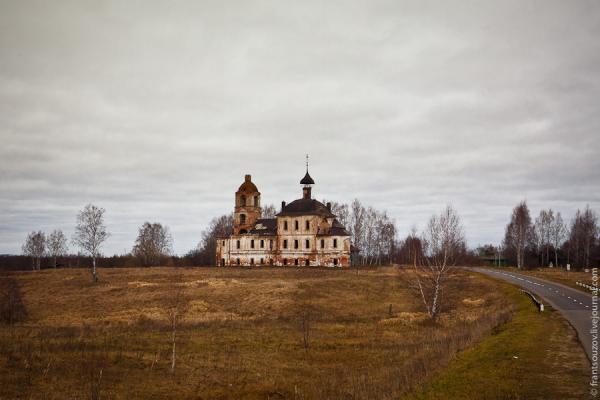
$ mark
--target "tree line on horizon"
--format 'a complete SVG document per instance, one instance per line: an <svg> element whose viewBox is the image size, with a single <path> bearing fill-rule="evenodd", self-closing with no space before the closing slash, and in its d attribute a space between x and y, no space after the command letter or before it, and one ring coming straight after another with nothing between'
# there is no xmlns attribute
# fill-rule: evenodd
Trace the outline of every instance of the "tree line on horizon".
<svg viewBox="0 0 600 400"><path fill-rule="evenodd" d="M100 250L103 243L110 236L104 224L104 209L89 204L77 214L75 233L70 242L80 251L75 255L69 253L69 241L61 230L55 230L47 236L41 230L29 233L21 250L30 262L14 256L2 257L0 263L6 269L40 269L43 259L46 263L43 267L77 267L91 263L94 271L96 262L102 267L169 266L182 266L215 265L216 238L231 234L233 230L233 213L225 214L214 218L202 233L198 245L182 257L173 254L173 240L168 227L156 222L145 222L139 229L137 238L128 254L103 257ZM541 211L534 220L524 200L515 207L506 226L504 240L498 245L489 244L470 250L464 242L460 252L459 262L466 265L481 264L482 260L497 259L520 268L531 268L543 266L564 266L569 263L572 268L580 269L589 267L600 259L600 241L597 215L588 205L583 211L579 210L568 224L564 221L560 212L555 212L551 209ZM404 239L398 239L395 221L388 216L386 211L364 205L357 199L348 204L332 202L332 211L351 234L351 243L360 250L360 265L417 264L424 255L423 233L418 234L415 227ZM263 207L263 218L274 218L278 211L272 204Z"/></svg>

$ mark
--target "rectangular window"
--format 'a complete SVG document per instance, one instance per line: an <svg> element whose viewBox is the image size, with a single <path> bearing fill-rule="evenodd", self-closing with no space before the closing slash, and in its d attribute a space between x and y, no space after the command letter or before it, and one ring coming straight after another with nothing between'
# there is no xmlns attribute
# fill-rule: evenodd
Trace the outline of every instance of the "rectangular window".
<svg viewBox="0 0 600 400"><path fill-rule="evenodd" d="M239 249L240 249L240 240L237 240L236 243L236 248Z"/></svg>
<svg viewBox="0 0 600 400"><path fill-rule="evenodd" d="M295 222L295 229L296 231L299 230L299 224L298 220L293 221Z"/></svg>
<svg viewBox="0 0 600 400"><path fill-rule="evenodd" d="M305 265L308 266L310 266L310 262L309 259L306 259L305 261Z"/></svg>
<svg viewBox="0 0 600 400"><path fill-rule="evenodd" d="M338 264L338 260L339 259L335 258L333 260L334 265L337 266Z"/></svg>
<svg viewBox="0 0 600 400"><path fill-rule="evenodd" d="M298 240L294 240L294 249L298 249L299 245L299 244Z"/></svg>
<svg viewBox="0 0 600 400"><path fill-rule="evenodd" d="M305 228L306 230L310 230L310 221L307 220L305 223Z"/></svg>
<svg viewBox="0 0 600 400"><path fill-rule="evenodd" d="M238 267L240 264L240 260L238 257L236 260Z"/></svg>
<svg viewBox="0 0 600 400"><path fill-rule="evenodd" d="M254 258L251 258L250 261L250 265L254 265Z"/></svg>
<svg viewBox="0 0 600 400"><path fill-rule="evenodd" d="M333 248L337 248L337 239L333 239Z"/></svg>
<svg viewBox="0 0 600 400"><path fill-rule="evenodd" d="M283 248L286 249L287 249L288 246L287 239L285 240L283 240Z"/></svg>
<svg viewBox="0 0 600 400"><path fill-rule="evenodd" d="M272 249L273 247L273 241L271 240L269 240L269 248Z"/></svg>
<svg viewBox="0 0 600 400"><path fill-rule="evenodd" d="M225 246L225 241L222 241L222 245Z"/></svg>
<svg viewBox="0 0 600 400"><path fill-rule="evenodd" d="M287 220L285 221L284 221L283 225L283 229L287 231L288 229L288 224Z"/></svg>
<svg viewBox="0 0 600 400"><path fill-rule="evenodd" d="M264 240L260 240L260 248L264 248Z"/></svg>
<svg viewBox="0 0 600 400"><path fill-rule="evenodd" d="M305 245L306 249L310 249L310 240L307 239L305 242Z"/></svg>
<svg viewBox="0 0 600 400"><path fill-rule="evenodd" d="M254 249L254 239L253 241L252 239L250 244L252 249Z"/></svg>
<svg viewBox="0 0 600 400"><path fill-rule="evenodd" d="M299 264L298 259L295 259L294 263L297 267Z"/></svg>
<svg viewBox="0 0 600 400"><path fill-rule="evenodd" d="M323 248L325 247L325 240L323 239L321 239L320 243L320 247Z"/></svg>
<svg viewBox="0 0 600 400"><path fill-rule="evenodd" d="M262 257L260 260L260 264L263 265L264 264L264 260Z"/></svg>
<svg viewBox="0 0 600 400"><path fill-rule="evenodd" d="M284 266L287 265L287 260L285 257L283 260L283 264Z"/></svg>

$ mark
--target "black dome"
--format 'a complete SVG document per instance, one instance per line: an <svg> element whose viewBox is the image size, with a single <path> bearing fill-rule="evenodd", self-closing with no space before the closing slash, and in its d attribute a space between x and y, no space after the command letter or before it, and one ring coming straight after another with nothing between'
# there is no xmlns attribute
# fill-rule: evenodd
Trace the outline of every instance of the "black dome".
<svg viewBox="0 0 600 400"><path fill-rule="evenodd" d="M305 175L300 182L300 184L308 185L311 184L315 184L314 180L311 177L307 171Z"/></svg>

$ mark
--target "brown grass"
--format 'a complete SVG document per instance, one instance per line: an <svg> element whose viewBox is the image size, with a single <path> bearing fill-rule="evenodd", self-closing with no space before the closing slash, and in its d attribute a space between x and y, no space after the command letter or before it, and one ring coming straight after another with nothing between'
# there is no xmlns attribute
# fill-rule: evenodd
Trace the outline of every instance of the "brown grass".
<svg viewBox="0 0 600 400"><path fill-rule="evenodd" d="M184 269L179 283L189 307L179 335L177 368L174 376L170 374L169 327L164 307L172 296L172 269L162 268L100 270L100 283L92 284L87 270L56 270L15 273L28 313L27 321L11 326L0 326L0 398L65 399L89 398L116 399L140 398L249 399L374 399L397 398L449 363L457 352L486 336L494 327L509 320L513 307L493 282L479 275L460 272L446 288L447 306L437 322L432 322L423 314L419 300L406 288L395 269L385 268L360 271L293 269Z"/></svg>

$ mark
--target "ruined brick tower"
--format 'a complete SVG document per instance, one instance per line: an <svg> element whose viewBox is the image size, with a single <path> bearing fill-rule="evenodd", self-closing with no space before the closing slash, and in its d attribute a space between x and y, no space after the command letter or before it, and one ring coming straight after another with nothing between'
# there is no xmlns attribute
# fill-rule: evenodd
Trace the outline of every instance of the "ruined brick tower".
<svg viewBox="0 0 600 400"><path fill-rule="evenodd" d="M261 218L260 193L256 186L251 180L251 175L245 175L245 179L235 194L234 225L234 234L244 234L250 231L254 226L257 220Z"/></svg>

